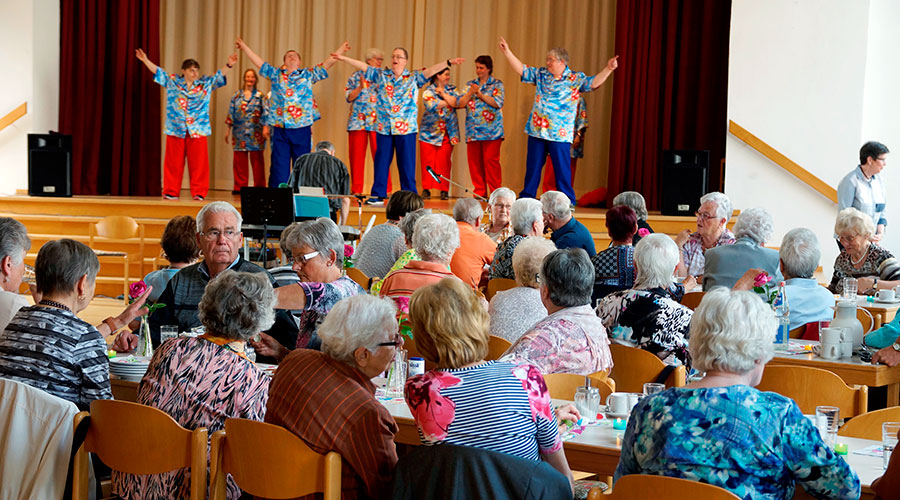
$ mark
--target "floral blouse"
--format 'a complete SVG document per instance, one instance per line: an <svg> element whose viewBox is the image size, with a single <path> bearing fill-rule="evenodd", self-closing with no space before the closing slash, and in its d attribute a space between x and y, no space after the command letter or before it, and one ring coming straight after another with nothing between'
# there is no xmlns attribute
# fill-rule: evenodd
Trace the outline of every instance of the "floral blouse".
<svg viewBox="0 0 900 500"><path fill-rule="evenodd" d="M466 142L502 139L504 136L502 107L504 103L505 92L503 82L490 75L483 85L477 78L467 82L467 88L474 84L479 85L482 94L492 97L498 106L494 108L479 98L475 96L466 104Z"/></svg>
<svg viewBox="0 0 900 500"><path fill-rule="evenodd" d="M226 124L232 127L232 142L234 151L264 151L266 141L262 135L262 128L265 123L265 115L267 107L266 100L262 92L258 90L254 91L249 100L245 98L243 90L238 90L231 98Z"/></svg>
<svg viewBox="0 0 900 500"><path fill-rule="evenodd" d="M594 77L588 76L581 72L575 72L567 67L559 78L554 77L545 67L538 68L525 65L521 78L522 83L529 83L536 86L533 108L525 129L527 135L541 139L557 142L572 142L575 127L577 105L582 92L590 92Z"/></svg>
<svg viewBox="0 0 900 500"><path fill-rule="evenodd" d="M417 102L419 88L425 85L427 81L423 72L418 70L411 72L407 69L397 78L391 68L378 68L369 66L365 74L365 78L373 83L377 97L376 114L376 132L385 135L403 135L416 133L418 129L417 117L418 113Z"/></svg>
<svg viewBox="0 0 900 500"><path fill-rule="evenodd" d="M450 145L457 145L460 140L460 132L456 108L438 106L442 99L438 94L434 85L430 84L422 90L422 98L424 106L418 140L436 146L442 145L446 136ZM460 94L454 85L445 85L445 92L450 95L459 98Z"/></svg>
<svg viewBox="0 0 900 500"><path fill-rule="evenodd" d="M494 258L490 266L489 275L489 279L502 278L511 279L515 279L512 263L512 259L515 248L525 239L525 236L519 235L513 235L498 245Z"/></svg>
<svg viewBox="0 0 900 500"><path fill-rule="evenodd" d="M212 132L210 120L209 106L212 91L227 84L226 78L220 70L211 76L203 76L193 82L192 86L188 87L186 80L181 76L166 73L163 69L158 67L154 77L154 82L166 88L166 109L164 134L182 138L186 137L197 138L203 136L209 136Z"/></svg>
<svg viewBox="0 0 900 500"><path fill-rule="evenodd" d="M349 78L345 87L345 98L349 99L349 94L362 84L363 88L351 103L348 119L347 131L353 131L358 130L375 131L377 111L376 110L377 96L374 91L373 82L365 78L365 72L361 71L356 71Z"/></svg>
<svg viewBox="0 0 900 500"><path fill-rule="evenodd" d="M514 232L510 223L505 226L498 232L490 232L490 228L493 224L487 223L479 225L479 230L487 235L499 245L507 239L514 235Z"/></svg>
<svg viewBox="0 0 900 500"><path fill-rule="evenodd" d="M329 283L313 282L301 282L297 284L304 291L306 302L299 323L299 330L296 347L301 348L320 349L321 341L316 332L318 327L337 302L348 297L365 293L364 289L349 277L343 276Z"/></svg>
<svg viewBox="0 0 900 500"><path fill-rule="evenodd" d="M857 278L871 276L880 276L880 269L883 263L889 259L893 259L891 252L877 244L871 243L861 266L857 268L852 265L850 254L846 251L841 251L835 261L833 275L829 288L834 293L841 294L843 290L843 285L842 280L846 277L852 277ZM860 295L866 291L860 290Z"/></svg>
<svg viewBox="0 0 900 500"><path fill-rule="evenodd" d="M817 429L792 400L772 392L762 392L744 385L695 389L674 388L642 399L634 409L628 423L614 480L630 474L661 475L708 483L727 489L743 499L792 499L796 481L815 498L858 499L860 494L860 482L855 472L823 442Z"/></svg>
<svg viewBox="0 0 900 500"><path fill-rule="evenodd" d="M318 107L313 95L312 86L319 81L329 78L327 70L320 64L310 68L300 68L289 73L284 69L276 68L265 62L260 69L260 74L271 81L270 115L267 123L271 125L290 129L310 126L321 117Z"/></svg>

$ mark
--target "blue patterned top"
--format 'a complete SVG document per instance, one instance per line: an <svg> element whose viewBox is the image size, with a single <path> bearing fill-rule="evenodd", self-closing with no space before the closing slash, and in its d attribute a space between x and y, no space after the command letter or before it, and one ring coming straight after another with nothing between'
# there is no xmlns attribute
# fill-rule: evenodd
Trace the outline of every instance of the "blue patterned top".
<svg viewBox="0 0 900 500"><path fill-rule="evenodd" d="M248 101L244 96L244 90L240 89L231 98L226 124L232 126L232 142L234 151L261 151L265 149L265 140L262 135L262 128L266 121L267 108L264 95L261 91L255 90Z"/></svg>
<svg viewBox="0 0 900 500"><path fill-rule="evenodd" d="M391 68L378 68L369 66L365 74L366 79L371 81L376 85L377 105L376 133L387 135L404 135L418 132L417 117L418 113L417 102L419 89L428 83L423 72L418 70L411 72L406 68L399 77L395 77Z"/></svg>
<svg viewBox="0 0 900 500"><path fill-rule="evenodd" d="M166 89L166 113L164 134L181 138L188 137L194 138L211 135L212 131L210 122L209 105L212 91L227 84L226 79L222 72L218 71L212 76L203 76L193 82L193 85L189 88L185 79L181 76L166 73L162 68L158 67L153 80Z"/></svg>
<svg viewBox="0 0 900 500"><path fill-rule="evenodd" d="M271 101L270 106L271 114L266 123L274 126L292 129L310 126L321 117L312 90L312 85L329 77L328 72L321 64L310 68L300 68L289 73L284 69L276 68L265 62L260 69L260 74L271 81Z"/></svg>
<svg viewBox="0 0 900 500"><path fill-rule="evenodd" d="M484 84L480 84L478 78L467 82L467 87L473 84L480 85L480 90L484 95L493 97L499 107L492 107L474 95L466 106L466 142L500 139L504 136L502 107L504 103L505 93L503 82L490 75Z"/></svg>
<svg viewBox="0 0 900 500"><path fill-rule="evenodd" d="M349 78L345 87L345 98L349 99L350 93L360 86L361 81L364 87L351 104L348 120L347 130L352 131L356 130L375 131L377 114L376 110L376 106L378 99L375 91L374 82L364 78L364 71L356 71Z"/></svg>
<svg viewBox="0 0 900 500"><path fill-rule="evenodd" d="M439 103L444 101L438 94L434 85L430 84L423 89L422 94L424 109L419 137L420 141L439 147L443 143L445 136L449 138L449 144L454 145L459 144L460 136L459 123L455 107L438 107ZM457 98L461 96L454 85L446 85L445 90L448 94Z"/></svg>
<svg viewBox="0 0 900 500"><path fill-rule="evenodd" d="M588 76L581 72L574 72L567 67L558 80L545 67L537 68L525 65L521 78L522 82L536 85L534 102L531 114L524 131L530 136L556 142L572 142L577 106L581 93L590 91L594 76Z"/></svg>
<svg viewBox="0 0 900 500"><path fill-rule="evenodd" d="M817 429L792 400L772 392L762 392L744 385L727 387L692 389L671 389L641 400L633 411L625 434L615 480L629 474L662 475L709 483L729 490L743 499L792 499L796 480L815 498L858 499L860 494L860 481L846 462L824 444Z"/></svg>
<svg viewBox="0 0 900 500"><path fill-rule="evenodd" d="M301 348L320 349L321 341L316 333L318 327L337 302L345 298L366 293L363 288L347 276L343 276L329 283L313 282L298 282L305 296L305 306L300 316L299 325L299 330L296 347Z"/></svg>

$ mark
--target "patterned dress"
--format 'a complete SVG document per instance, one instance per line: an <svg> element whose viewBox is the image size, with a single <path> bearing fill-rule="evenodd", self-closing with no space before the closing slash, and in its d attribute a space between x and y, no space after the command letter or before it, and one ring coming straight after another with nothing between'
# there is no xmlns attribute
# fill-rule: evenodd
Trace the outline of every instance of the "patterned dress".
<svg viewBox="0 0 900 500"><path fill-rule="evenodd" d="M835 260L833 275L829 288L834 294L841 294L843 290L843 285L842 280L846 277L853 277L857 278L871 276L881 276L880 269L883 264L890 259L892 262L894 258L891 252L875 243L871 243L863 262L859 268L853 266L850 255L847 251L842 251ZM866 291L860 290L859 293L863 293Z"/></svg>
<svg viewBox="0 0 900 500"><path fill-rule="evenodd" d="M702 240L699 232L694 232L682 248L682 256L689 275L697 276L703 274L705 266L705 260L704 251L702 247ZM715 246L734 244L736 240L732 232L726 228L723 233L716 242Z"/></svg>
<svg viewBox="0 0 900 500"><path fill-rule="evenodd" d="M529 83L536 86L534 102L530 117L525 128L526 134L536 138L556 142L573 142L577 105L582 92L590 92L594 77L588 76L581 72L574 72L567 67L559 78L554 77L545 67L537 68L525 65L521 78L522 83Z"/></svg>
<svg viewBox="0 0 900 500"><path fill-rule="evenodd" d="M309 282L302 282L298 283L305 295L306 300L304 309L300 317L299 330L296 347L300 348L319 349L321 345L321 340L316 333L318 327L337 302L345 298L359 294L366 293L364 289L349 277L343 276L329 283Z"/></svg>
<svg viewBox="0 0 900 500"><path fill-rule="evenodd" d="M615 480L629 474L663 475L708 483L727 489L743 499L792 499L796 481L815 498L858 499L860 494L860 482L855 472L823 442L817 429L792 400L774 393L762 392L744 385L725 387L693 389L673 388L641 400L633 411L625 434Z"/></svg>
<svg viewBox="0 0 900 500"><path fill-rule="evenodd" d="M266 141L262 135L262 128L266 121L265 115L267 107L263 93L255 89L249 100L245 98L243 90L238 90L231 98L226 124L232 126L233 146L233 151L264 151Z"/></svg>
<svg viewBox="0 0 900 500"><path fill-rule="evenodd" d="M501 278L510 279L515 279L515 276L512 264L512 259L515 248L525 239L525 236L519 235L513 235L498 245L490 266L489 279Z"/></svg>
<svg viewBox="0 0 900 500"><path fill-rule="evenodd" d="M505 226L498 232L491 232L490 229L493 224L487 223L489 224L481 224L479 227L481 232L485 233L493 240L498 244L503 242L514 234L511 224L509 223Z"/></svg>
<svg viewBox="0 0 900 500"><path fill-rule="evenodd" d="M598 253L591 258L595 272L595 283L597 284L617 286L623 288L629 288L633 286L634 282L634 247L631 245L614 245Z"/></svg>
<svg viewBox="0 0 900 500"><path fill-rule="evenodd" d="M265 62L260 69L260 74L270 80L272 86L269 118L266 124L290 129L308 127L321 118L316 101L313 96L312 87L317 82L328 78L328 72L321 64L310 68L300 68L289 73L284 69L276 68Z"/></svg>
<svg viewBox="0 0 900 500"><path fill-rule="evenodd" d="M154 82L166 88L166 112L164 134L180 138L189 137L193 138L212 135L209 111L209 107L212 91L227 84L225 76L219 70L212 76L203 76L193 82L192 86L188 87L186 80L182 77L174 74L168 74L161 68L157 68L154 78Z"/></svg>
<svg viewBox="0 0 900 500"><path fill-rule="evenodd" d="M473 96L466 106L466 118L465 122L466 134L466 142L502 139L504 136L502 107L504 103L505 94L504 85L499 79L489 76L485 83L481 84L477 78L467 82L467 88L474 84L479 86L483 95L492 97L499 107L492 107L479 98Z"/></svg>

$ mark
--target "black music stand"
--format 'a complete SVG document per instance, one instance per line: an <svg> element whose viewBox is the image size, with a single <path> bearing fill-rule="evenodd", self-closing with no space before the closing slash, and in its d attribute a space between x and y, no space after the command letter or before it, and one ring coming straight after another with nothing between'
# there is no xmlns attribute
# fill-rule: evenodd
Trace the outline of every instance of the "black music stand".
<svg viewBox="0 0 900 500"><path fill-rule="evenodd" d="M262 264L265 269L267 262L267 239L271 236L279 238L284 229L294 221L294 211L293 190L288 188L244 187L240 191L241 201L241 211L243 219L242 230L246 236L256 238L258 234L263 242L263 257Z"/></svg>

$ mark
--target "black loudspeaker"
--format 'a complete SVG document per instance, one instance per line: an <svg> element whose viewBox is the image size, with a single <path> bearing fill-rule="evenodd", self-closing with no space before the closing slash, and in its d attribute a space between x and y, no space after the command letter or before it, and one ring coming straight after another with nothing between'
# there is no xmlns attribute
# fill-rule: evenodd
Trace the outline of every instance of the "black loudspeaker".
<svg viewBox="0 0 900 500"><path fill-rule="evenodd" d="M709 150L667 150L662 152L662 193L661 214L666 215L693 216L700 206L700 199L708 190Z"/></svg>
<svg viewBox="0 0 900 500"><path fill-rule="evenodd" d="M28 194L32 196L72 197L72 169L71 165L72 149L72 136L63 134L28 134Z"/></svg>

